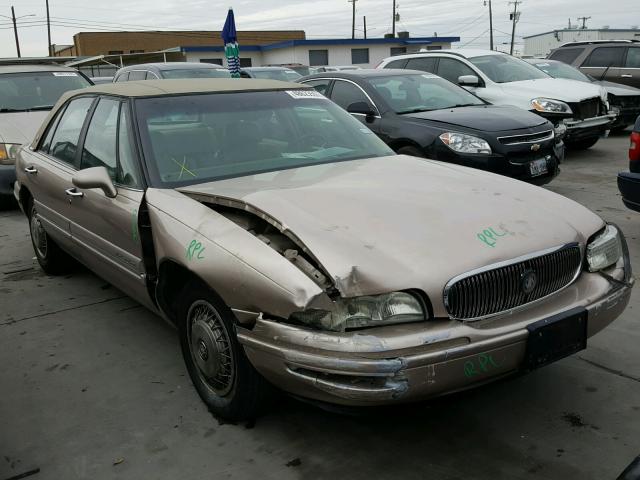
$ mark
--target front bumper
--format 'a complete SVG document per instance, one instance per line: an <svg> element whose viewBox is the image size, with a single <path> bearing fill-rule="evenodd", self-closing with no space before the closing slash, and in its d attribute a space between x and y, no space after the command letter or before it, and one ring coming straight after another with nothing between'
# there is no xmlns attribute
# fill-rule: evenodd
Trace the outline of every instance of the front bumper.
<svg viewBox="0 0 640 480"><path fill-rule="evenodd" d="M260 318L252 330L238 327L238 337L254 367L272 383L293 394L323 402L355 406L379 405L415 401L472 388L518 372L523 364L528 334L527 325L573 308L584 307L588 312L588 337L593 336L620 315L628 303L633 283L623 284L624 268L617 268L611 276L619 281L611 281L598 274L583 273L572 285L543 302L519 311L472 323L466 323L448 319L439 319L417 324L398 325L345 333L321 332Z"/></svg>
<svg viewBox="0 0 640 480"><path fill-rule="evenodd" d="M565 119L563 123L567 128L565 139L568 141L590 138L602 135L610 129L617 117L615 114L606 114L608 115L581 120Z"/></svg>
<svg viewBox="0 0 640 480"><path fill-rule="evenodd" d="M14 165L0 165L0 196L4 197L13 195L13 185L16 180L16 174Z"/></svg>

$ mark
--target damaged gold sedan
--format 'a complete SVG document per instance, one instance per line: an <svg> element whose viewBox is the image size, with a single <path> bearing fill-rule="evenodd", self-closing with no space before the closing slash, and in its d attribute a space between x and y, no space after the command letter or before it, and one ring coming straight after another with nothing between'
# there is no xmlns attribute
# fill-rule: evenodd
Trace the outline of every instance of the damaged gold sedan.
<svg viewBox="0 0 640 480"><path fill-rule="evenodd" d="M260 80L219 79L133 82L98 86L65 95L51 113L31 146L19 152L15 195L27 215L37 259L46 273L61 273L73 257L178 327L185 362L197 391L213 413L232 419L251 418L265 405L271 385L303 398L336 404L362 406L414 401L474 387L517 372L534 369L586 348L587 340L615 319L627 305L633 283L626 244L621 231L578 204L543 189L481 171L393 153L370 129L322 96L302 85Z"/></svg>

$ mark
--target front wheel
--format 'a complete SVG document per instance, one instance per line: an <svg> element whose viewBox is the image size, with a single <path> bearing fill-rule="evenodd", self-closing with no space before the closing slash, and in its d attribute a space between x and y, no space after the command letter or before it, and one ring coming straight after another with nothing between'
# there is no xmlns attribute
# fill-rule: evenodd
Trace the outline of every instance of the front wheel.
<svg viewBox="0 0 640 480"><path fill-rule="evenodd" d="M250 363L237 339L233 313L216 294L198 282L193 282L187 286L181 300L179 309L178 326L183 357L189 374L194 385L201 398L213 414L231 421L247 420L256 418L269 401L273 393L272 388Z"/></svg>
<svg viewBox="0 0 640 480"><path fill-rule="evenodd" d="M576 140L565 140L565 143L569 149L574 150L585 150L590 148L595 145L598 141L600 137L591 137L586 139Z"/></svg>

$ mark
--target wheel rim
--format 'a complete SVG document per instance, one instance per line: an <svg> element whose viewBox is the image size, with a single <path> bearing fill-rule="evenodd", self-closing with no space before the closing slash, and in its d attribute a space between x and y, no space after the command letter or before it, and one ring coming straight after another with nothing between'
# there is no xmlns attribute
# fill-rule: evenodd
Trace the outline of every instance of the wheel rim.
<svg viewBox="0 0 640 480"><path fill-rule="evenodd" d="M37 255L41 258L46 258L47 252L47 237L43 227L34 209L32 213L30 223L30 230L33 241L35 251Z"/></svg>
<svg viewBox="0 0 640 480"><path fill-rule="evenodd" d="M189 309L187 318L189 329L189 347L192 360L198 371L199 376L205 385L214 393L219 396L226 396L233 386L235 374L234 361L234 354L229 333L219 314L211 304L202 299L193 303Z"/></svg>

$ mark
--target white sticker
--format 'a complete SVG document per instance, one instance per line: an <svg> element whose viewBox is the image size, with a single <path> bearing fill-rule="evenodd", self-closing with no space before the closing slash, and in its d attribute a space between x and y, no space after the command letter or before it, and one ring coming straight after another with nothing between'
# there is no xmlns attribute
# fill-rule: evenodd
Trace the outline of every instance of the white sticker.
<svg viewBox="0 0 640 480"><path fill-rule="evenodd" d="M291 97L296 99L305 98L320 98L327 99L323 95L315 90L300 90L289 90L285 92L291 96Z"/></svg>
<svg viewBox="0 0 640 480"><path fill-rule="evenodd" d="M548 67L551 65L548 63L539 63L537 64L536 65L536 66L541 67Z"/></svg>
<svg viewBox="0 0 640 480"><path fill-rule="evenodd" d="M52 72L54 76L61 77L74 77L78 75L77 73L73 72Z"/></svg>
<svg viewBox="0 0 640 480"><path fill-rule="evenodd" d="M438 78L438 76L437 75L429 74L423 74L422 77L430 79L434 78Z"/></svg>

